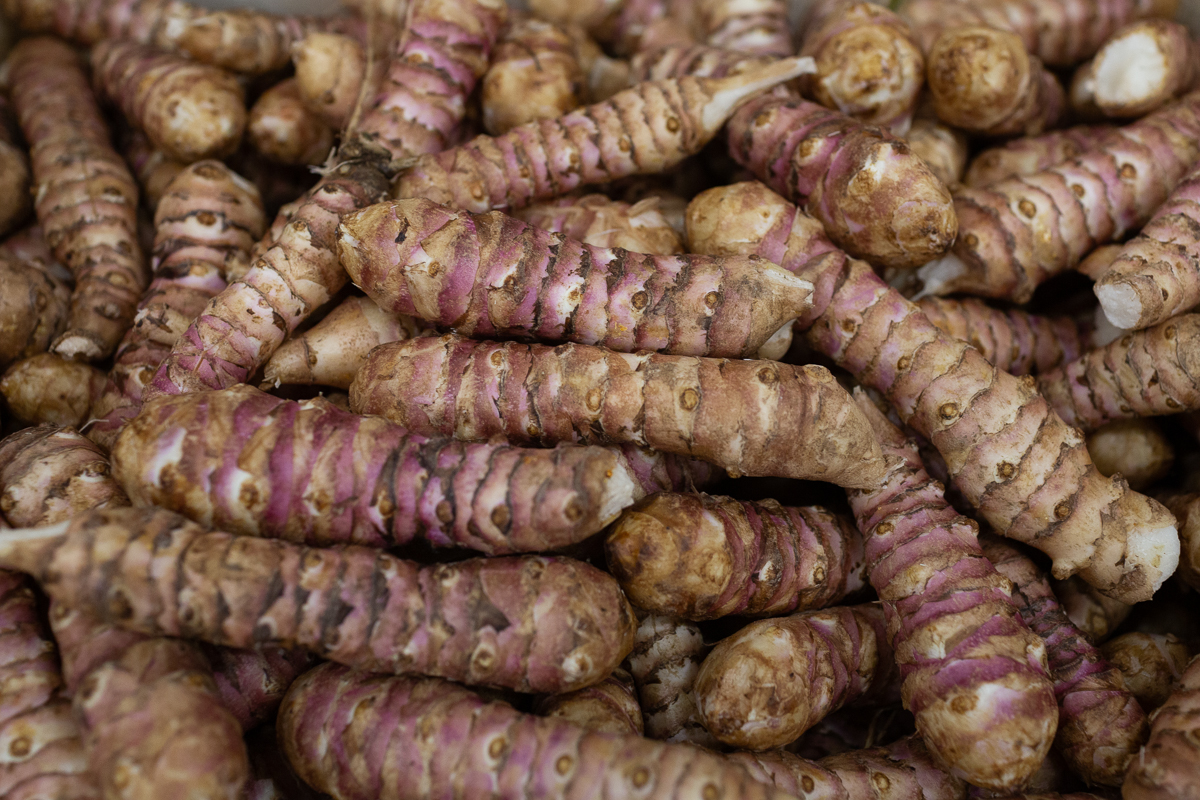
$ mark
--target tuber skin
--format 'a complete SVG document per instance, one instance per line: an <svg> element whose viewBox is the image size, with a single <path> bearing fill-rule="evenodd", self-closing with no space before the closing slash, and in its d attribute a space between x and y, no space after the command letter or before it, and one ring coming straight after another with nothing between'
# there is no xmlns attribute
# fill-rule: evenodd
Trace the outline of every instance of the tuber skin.
<svg viewBox="0 0 1200 800"><path fill-rule="evenodd" d="M481 99L484 128L491 135L498 136L519 125L542 119L552 119L571 111L580 105L584 75L577 58L575 43L567 32L551 23L531 17L518 17L511 20L500 36L487 71L481 82Z"/></svg>
<svg viewBox="0 0 1200 800"><path fill-rule="evenodd" d="M525 692L561 693L594 684L609 675L631 649L636 618L612 577L568 558L532 556L476 559L426 567L356 545L321 550L275 540L212 533L162 508L92 511L54 527L5 534L0 560L33 575L53 600L70 608L87 608L104 620L149 636L179 636L237 649L266 646L301 647L320 657L373 672L436 674L460 682L506 687Z"/></svg>
<svg viewBox="0 0 1200 800"><path fill-rule="evenodd" d="M136 505L168 507L210 525L245 535L277 537L313 545L351 543L381 548L399 546L420 538L437 547L464 546L489 554L550 550L576 543L599 531L645 492L630 465L617 449L565 445L555 449L524 449L501 442L473 444L423 437L378 417L364 417L344 411L321 397L298 403L277 398L245 385L229 389L150 401L125 428L112 451L114 474Z"/></svg>
<svg viewBox="0 0 1200 800"><path fill-rule="evenodd" d="M134 323L117 349L104 391L92 406L86 434L107 450L111 448L123 426L139 412L146 386L175 343L210 300L225 288L227 273L244 271L251 245L262 235L266 224L260 195L254 186L218 161L203 161L186 167L168 186L155 214L155 236L151 263L154 279L138 307Z"/></svg>
<svg viewBox="0 0 1200 800"><path fill-rule="evenodd" d="M171 158L186 163L231 155L240 142L247 120L243 90L234 76L220 69L192 61L181 56L129 41L105 40L94 47L90 58L97 92L114 102L134 126L145 132L150 142Z"/></svg>
<svg viewBox="0 0 1200 800"><path fill-rule="evenodd" d="M1112 35L1091 60L1077 69L1072 80L1070 96L1075 111L1085 113L1093 108L1107 118L1127 118L1141 116L1182 95L1195 84L1200 63L1200 48L1185 25L1171 20L1157 18L1140 20L1127 24Z"/></svg>
<svg viewBox="0 0 1200 800"><path fill-rule="evenodd" d="M1107 270L1099 274L1094 289L1106 317L1116 327L1126 329L1146 329L1200 305L1200 240L1195 233L1200 220L1200 164L1193 164L1138 234L1125 244Z"/></svg>
<svg viewBox="0 0 1200 800"><path fill-rule="evenodd" d="M1116 129L1113 125L1102 124L1098 125L1081 125L1032 136L1020 137L981 151L972 160L962 181L967 187L982 188L1012 177L1035 174L1057 164L1074 159L1083 153L1094 148Z"/></svg>
<svg viewBox="0 0 1200 800"><path fill-rule="evenodd" d="M204 652L211 666L217 694L223 706L232 713L243 730L249 731L273 717L291 683L311 666L311 658L302 650L269 646L255 649L232 649L206 645Z"/></svg>
<svg viewBox="0 0 1200 800"><path fill-rule="evenodd" d="M1005 536L1033 544L1054 559L1054 575L1060 579L1078 573L1106 594L1128 603L1148 600L1177 565L1178 539L1170 513L1162 505L1129 490L1122 480L1103 478L1088 458L1083 437L1057 417L1045 400L1033 390L1033 382L997 370L969 345L939 331L917 307L879 279L869 265L848 258L824 237L817 222L759 183L745 183L704 191L688 208L689 248L694 252L761 255L812 281L816 287L814 307L796 322L814 348L887 397L905 423L930 442L944 458L956 490L979 511L980 517Z"/></svg>
<svg viewBox="0 0 1200 800"><path fill-rule="evenodd" d="M292 45L312 32L326 29L348 33L354 31L355 21L344 17L304 17L271 14L250 9L216 10L195 7L191 19L178 30L177 48L196 61L240 73L260 75L284 69L288 66Z"/></svg>
<svg viewBox="0 0 1200 800"><path fill-rule="evenodd" d="M982 188L967 188L955 194L954 205L959 221L959 235L950 253L918 270L928 294L966 293L1007 299L1017 303L1027 302L1040 282L1077 265L1096 246L1120 239L1149 220L1184 176L1200 149L1200 92L1196 92L1118 130L1076 158L1024 177L1009 178Z"/></svg>
<svg viewBox="0 0 1200 800"><path fill-rule="evenodd" d="M65 359L53 353L42 353L10 365L0 379L0 390L12 415L21 422L34 425L46 424L79 428L88 420L91 407L101 397L106 381L105 374L89 364Z"/></svg>
<svg viewBox="0 0 1200 800"><path fill-rule="evenodd" d="M1031 559L1015 548L997 539L984 538L983 551L999 573L1012 582L1012 595L1024 620L1037 635L1043 638L1060 710L1056 746L1071 768L1091 785L1119 786L1126 769L1145 739L1147 728L1146 715L1126 686L1120 672L1105 661L1102 655L1071 623L1052 592L1048 579Z"/></svg>
<svg viewBox="0 0 1200 800"><path fill-rule="evenodd" d="M1176 577L1194 590L1200 591L1200 494L1189 492L1168 492L1157 496L1175 516L1178 522L1181 545L1181 557Z"/></svg>
<svg viewBox="0 0 1200 800"><path fill-rule="evenodd" d="M862 538L848 519L818 506L785 508L773 500L750 502L699 494L661 493L625 511L606 536L605 550L608 567L632 602L645 611L692 620L714 619L729 615L772 616L833 605L865 586Z"/></svg>
<svg viewBox="0 0 1200 800"><path fill-rule="evenodd" d="M1036 315L1017 309L998 310L975 298L954 299L935 297L923 297L916 303L933 324L946 333L971 345L998 369L1017 376L1048 372L1064 362L1074 360L1093 347L1093 327L1091 323L1065 316L1057 317Z"/></svg>
<svg viewBox="0 0 1200 800"><path fill-rule="evenodd" d="M46 351L54 339L65 329L70 306L71 287L69 283L50 270L31 262L19 259L6 248L0 247L0 285L4 285L4 292L0 294L0 368Z"/></svg>
<svg viewBox="0 0 1200 800"><path fill-rule="evenodd" d="M1122 797L1126 800L1193 800L1200 795L1200 785L1195 780L1195 763L1193 755L1198 716L1196 706L1197 691L1200 687L1200 656L1191 660L1180 679L1174 686L1170 697L1155 713L1146 745L1131 765L1122 787Z"/></svg>
<svg viewBox="0 0 1200 800"><path fill-rule="evenodd" d="M441 152L451 146L464 116L468 98L479 80L488 69L489 57L507 16L507 4L502 0L412 0L405 22L404 35L396 37L392 53L373 99L364 111L359 129L365 137L386 148L395 163L424 154Z"/></svg>
<svg viewBox="0 0 1200 800"><path fill-rule="evenodd" d="M1086 431L1091 431L1113 421L1171 414L1200 408L1200 363L1195 362L1200 340L1200 314L1189 314L1166 321L1146 330L1131 332L1103 347L1093 349L1038 378L1038 389L1063 420Z"/></svg>
<svg viewBox="0 0 1200 800"><path fill-rule="evenodd" d="M925 59L920 46L907 22L893 11L871 3L846 0L822 0L811 6L798 55L814 57L818 71L801 79L806 89L805 94L823 105L866 123L888 129L900 136L907 136L924 81Z"/></svg>
<svg viewBox="0 0 1200 800"><path fill-rule="evenodd" d="M636 685L644 720L645 734L648 738L673 742L688 742L710 749L719 749L722 745L702 726L692 694L695 678L701 663L709 648L705 645L703 634L695 623L667 616L639 611L633 649L628 658L629 670Z"/></svg>
<svg viewBox="0 0 1200 800"><path fill-rule="evenodd" d="M144 206L153 214L171 182L188 165L173 159L164 152L153 145L144 132L125 125L118 132L118 138L122 154L137 180Z"/></svg>
<svg viewBox="0 0 1200 800"><path fill-rule="evenodd" d="M1109 663L1120 671L1128 688L1142 707L1151 713L1165 703L1170 695L1173 685L1181 676L1189 660L1188 648L1173 635L1130 632L1114 638L1100 646L1100 653Z"/></svg>
<svg viewBox="0 0 1200 800"><path fill-rule="evenodd" d="M477 215L418 198L378 204L346 216L338 230L339 261L354 282L385 311L413 316L454 329L465 336L506 337L597 345L620 352L651 350L679 356L742 358L754 355L779 328L808 308L812 285L754 257L657 256L592 246L530 226L496 211Z"/></svg>
<svg viewBox="0 0 1200 800"><path fill-rule="evenodd" d="M128 500L112 476L108 458L90 441L72 429L46 425L22 429L0 441L0 510L13 526L36 527L65 521L76 514L95 508L128 506Z"/></svg>
<svg viewBox="0 0 1200 800"><path fill-rule="evenodd" d="M1051 581L1053 591L1071 622L1092 644L1100 644L1110 637L1131 612L1132 606L1104 596L1080 578L1074 576L1062 581ZM1187 523L1177 511L1172 511L1181 521L1181 539L1185 538L1182 532ZM1181 559L1180 571L1185 569L1186 561ZM1171 504L1160 497L1169 509Z"/></svg>
<svg viewBox="0 0 1200 800"><path fill-rule="evenodd" d="M27 217L31 207L31 175L28 155L19 138L15 118L6 94L0 92L0 236L9 234Z"/></svg>
<svg viewBox="0 0 1200 800"><path fill-rule="evenodd" d="M873 704L898 694L899 680L892 651L886 640L884 613L878 603L857 606L833 608L754 622L717 644L705 659L696 678L693 694L703 724L719 741L741 749L763 750L788 744L828 714L850 703Z"/></svg>
<svg viewBox="0 0 1200 800"><path fill-rule="evenodd" d="M1045 645L1022 621L1007 580L988 563L977 539L977 523L958 514L945 498L942 485L927 474L916 441L891 424L861 391L856 389L857 400L873 426L889 464L889 474L873 489L847 493L851 508L865 539L865 560L868 578L882 600L888 639L903 678L902 693L905 708L914 714L917 729L935 756L955 776L992 791L1011 791L1023 785L1038 769L1050 747L1059 717L1048 672Z"/></svg>
<svg viewBox="0 0 1200 800"><path fill-rule="evenodd" d="M790 28L787 16L788 8L786 0L696 0L695 12L701 40L710 46L733 50L757 56L787 57L793 54Z"/></svg>
<svg viewBox="0 0 1200 800"><path fill-rule="evenodd" d="M75 283L67 329L53 342L51 350L64 358L97 361L111 354L131 322L136 305L148 279L145 261L136 235L137 189L132 176L109 142L109 135L78 56L67 44L47 37L23 39L10 53L7 67L13 102L27 142L31 142L31 160L36 187L35 210L55 257L73 272Z"/></svg>
<svg viewBox="0 0 1200 800"><path fill-rule="evenodd" d="M304 106L294 77L283 80L263 92L250 110L246 130L249 142L256 151L274 162L289 165L318 165L324 162L333 148L333 130Z"/></svg>
<svg viewBox="0 0 1200 800"><path fill-rule="evenodd" d="M1037 57L1029 54L1019 35L989 26L969 26L947 30L934 41L928 52L927 79L934 110L943 122L974 133L985 135L1037 135L1058 125L1066 113L1067 104L1063 86Z"/></svg>
<svg viewBox="0 0 1200 800"><path fill-rule="evenodd" d="M419 336L423 326L412 318L384 313L369 297L352 296L345 299L322 320L305 332L286 341L265 365L263 387L277 387L284 384L298 385L321 385L349 389L357 372L366 364L369 353L378 346Z"/></svg>
<svg viewBox="0 0 1200 800"><path fill-rule="evenodd" d="M1107 476L1119 473L1134 490L1141 491L1156 483L1168 474L1175 458L1174 448L1153 419L1139 418L1109 423L1090 433L1087 439L1088 451L1100 472Z"/></svg>
<svg viewBox="0 0 1200 800"><path fill-rule="evenodd" d="M534 712L541 716L562 719L589 730L607 733L643 736L644 725L633 679L625 670L618 668L605 680L593 686L560 695L551 695L541 698L535 705Z"/></svg>
<svg viewBox="0 0 1200 800"><path fill-rule="evenodd" d="M967 163L969 151L967 137L961 132L935 119L919 118L915 118L904 137L913 153L924 161L931 171L945 186L953 191L962 182Z"/></svg>
<svg viewBox="0 0 1200 800"><path fill-rule="evenodd" d="M823 366L796 367L765 361L704 359L643 353L625 355L590 346L569 344L555 348L511 342L477 342L450 334L439 338L425 337L382 346L371 352L351 387L351 407L358 413L381 415L415 434L482 442L498 435L517 445L550 446L563 442L636 445L707 461L738 475L768 475L863 486L877 478L883 467L876 443L853 401Z"/></svg>
<svg viewBox="0 0 1200 800"><path fill-rule="evenodd" d="M687 77L639 84L602 102L579 108L554 120L540 120L515 127L500 137L480 136L462 146L420 157L397 181L392 195L398 198L423 198L475 213L504 208L518 208L574 190L582 185L607 182L628 176L663 172L701 150L721 129L732 112L756 94L811 69L808 59L785 59L729 77L717 79Z"/></svg>
<svg viewBox="0 0 1200 800"><path fill-rule="evenodd" d="M637 253L668 255L685 253L685 249L680 237L660 210L661 200L657 197L650 197L633 204L612 200L602 194L589 194L577 197L569 196L532 205L514 212L513 216L530 225L602 248L619 248Z"/></svg>
<svg viewBox="0 0 1200 800"><path fill-rule="evenodd" d="M295 66L296 89L307 108L332 129L341 130L348 122L361 92L366 70L366 55L361 44L354 37L328 32L312 32L292 46L292 59Z"/></svg>
<svg viewBox="0 0 1200 800"><path fill-rule="evenodd" d="M697 38L701 33L697 16L703 7L702 3L691 0L624 0L611 25L598 32L616 55L627 57L668 46L696 44ZM758 0L751 0L751 4L742 4L743 9L766 5ZM778 53L782 56L789 56L793 54L790 49Z"/></svg>

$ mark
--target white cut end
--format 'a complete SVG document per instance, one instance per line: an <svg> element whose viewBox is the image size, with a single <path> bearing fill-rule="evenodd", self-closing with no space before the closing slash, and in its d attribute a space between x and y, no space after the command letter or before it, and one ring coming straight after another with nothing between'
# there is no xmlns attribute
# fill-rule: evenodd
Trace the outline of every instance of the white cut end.
<svg viewBox="0 0 1200 800"><path fill-rule="evenodd" d="M779 328L759 349L756 354L756 358L767 360L779 361L786 355L793 341L794 320L790 320Z"/></svg>
<svg viewBox="0 0 1200 800"><path fill-rule="evenodd" d="M1142 313L1142 306L1135 289L1127 284L1113 283L1115 284L1098 284L1095 288L1095 293L1100 303L1104 314L1112 325L1125 330L1135 329L1139 321Z"/></svg>
<svg viewBox="0 0 1200 800"><path fill-rule="evenodd" d="M1166 54L1159 47L1158 37L1148 30L1138 30L1109 42L1097 57L1093 69L1093 93L1097 103L1103 106L1124 106L1138 104L1162 91L1169 68Z"/></svg>
<svg viewBox="0 0 1200 800"><path fill-rule="evenodd" d="M911 299L915 301L927 296L935 296L945 293L946 288L967 272L966 265L956 255L948 252L940 258L930 262L917 269L916 273L922 284L922 289Z"/></svg>
<svg viewBox="0 0 1200 800"><path fill-rule="evenodd" d="M1175 571L1178 566L1180 554L1180 542L1176 527L1172 525L1143 531L1136 529L1130 532L1126 545L1125 564L1128 569L1143 567L1147 575L1153 575L1152 593L1156 593L1162 585Z"/></svg>
<svg viewBox="0 0 1200 800"><path fill-rule="evenodd" d="M721 79L716 83L728 87L718 89L704 108L701 117L701 125L704 130L716 132L739 105L752 95L778 84L804 74L816 73L815 59L806 56L783 59L758 69Z"/></svg>
<svg viewBox="0 0 1200 800"><path fill-rule="evenodd" d="M636 500L642 498L644 494L623 457L619 457L605 486L598 513L600 521L605 525L617 518L624 509L632 505Z"/></svg>
<svg viewBox="0 0 1200 800"><path fill-rule="evenodd" d="M1105 314L1102 307L1097 307L1094 312L1094 330L1092 336L1092 347L1103 347L1118 339L1128 331L1113 325Z"/></svg>

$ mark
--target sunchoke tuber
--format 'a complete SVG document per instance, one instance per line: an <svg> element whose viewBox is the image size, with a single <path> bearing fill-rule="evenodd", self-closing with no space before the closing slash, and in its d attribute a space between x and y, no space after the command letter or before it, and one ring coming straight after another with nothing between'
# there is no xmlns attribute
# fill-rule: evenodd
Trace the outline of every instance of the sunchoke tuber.
<svg viewBox="0 0 1200 800"><path fill-rule="evenodd" d="M576 55L575 43L566 31L544 20L527 17L512 19L499 38L491 62L481 84L481 100L485 131L494 136L501 135L514 127L540 119L555 118L571 111L580 104L584 76Z"/></svg>
<svg viewBox="0 0 1200 800"><path fill-rule="evenodd" d="M91 407L98 401L105 387L106 378L104 373L87 363L65 359L53 353L42 353L10 365L0 379L0 391L14 417L28 424L47 424L80 428L88 420Z"/></svg>
<svg viewBox="0 0 1200 800"><path fill-rule="evenodd" d="M681 239L659 209L661 198L651 197L634 204L611 200L603 194L589 194L577 197L570 196L532 205L514 212L513 216L531 225L601 248L619 248L633 252L662 255L679 254L685 252Z"/></svg>
<svg viewBox="0 0 1200 800"><path fill-rule="evenodd" d="M1152 111L1192 88L1200 74L1200 47L1183 24L1165 19L1145 19L1130 23L1114 33L1090 61L1077 70L1072 80L1071 100L1077 111L1085 112L1092 106L1106 117L1137 117Z"/></svg>
<svg viewBox="0 0 1200 800"><path fill-rule="evenodd" d="M1094 463L1104 476L1120 474L1134 490L1141 491L1154 484L1167 475L1174 461L1175 455L1173 446L1153 419L1139 418L1109 423L1090 433L1087 438L1088 451Z"/></svg>
<svg viewBox="0 0 1200 800"><path fill-rule="evenodd" d="M246 131L250 143L256 151L274 162L291 165L318 165L324 163L333 148L334 131L303 104L295 78L288 78L265 91L249 111Z"/></svg>
<svg viewBox="0 0 1200 800"><path fill-rule="evenodd" d="M640 612L633 649L628 658L630 672L637 687L645 725L645 735L650 738L675 742L689 742L712 749L721 747L699 720L692 693L696 674L708 649L702 633L694 623L661 615Z"/></svg>
<svg viewBox="0 0 1200 800"><path fill-rule="evenodd" d="M1195 779L1195 744L1200 716L1200 711L1197 707L1197 693L1200 688L1200 656L1192 659L1166 702L1155 713L1147 743L1138 757L1133 760L1122 787L1122 795L1125 800L1193 800L1200 795L1200 784Z"/></svg>
<svg viewBox="0 0 1200 800"><path fill-rule="evenodd" d="M1176 681L1180 678L1189 660L1188 648L1172 634L1154 634L1131 632L1114 638L1100 646L1100 653L1108 662L1122 673L1125 684L1144 709L1151 713L1166 702Z"/></svg>
<svg viewBox="0 0 1200 800"><path fill-rule="evenodd" d="M644 735L644 724L632 677L625 670L618 668L612 675L596 685L564 694L546 696L536 703L535 712L542 716L562 719L589 730L618 734Z"/></svg>
<svg viewBox="0 0 1200 800"><path fill-rule="evenodd" d="M73 430L51 426L40 426L21 430L0 441L0 512L14 526L33 527L56 524L88 509L127 506L129 501L112 476L108 458L90 441Z"/></svg>

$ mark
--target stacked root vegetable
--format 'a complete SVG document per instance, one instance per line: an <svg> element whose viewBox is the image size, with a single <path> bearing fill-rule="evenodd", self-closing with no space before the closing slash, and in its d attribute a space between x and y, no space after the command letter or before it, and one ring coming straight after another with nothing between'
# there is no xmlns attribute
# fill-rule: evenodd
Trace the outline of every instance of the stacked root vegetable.
<svg viewBox="0 0 1200 800"><path fill-rule="evenodd" d="M1172 0L909 0L893 5L817 0L797 19L784 0L531 0L521 12L498 0L357 0L328 18L208 9L179 0L0 0L18 37L0 70L0 388L0 798L59 800L377 799L958 800L982 797L1200 798L1200 563L1200 313L1200 94L1200 43L1172 18Z"/></svg>

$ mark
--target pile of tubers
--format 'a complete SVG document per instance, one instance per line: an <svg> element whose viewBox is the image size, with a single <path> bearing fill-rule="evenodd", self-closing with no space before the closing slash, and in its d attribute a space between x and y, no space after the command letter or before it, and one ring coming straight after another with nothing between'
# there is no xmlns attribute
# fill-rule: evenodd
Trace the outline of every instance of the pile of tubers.
<svg viewBox="0 0 1200 800"><path fill-rule="evenodd" d="M1177 0L813 0L798 15L786 0L482 0L353 0L321 17L209 8L183 0L0 0L0 23L14 32L0 80L0 800L967 800L973 798L1200 800L1200 428L1200 40L1175 19Z"/></svg>

